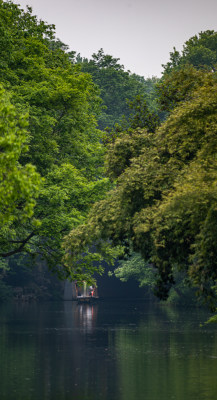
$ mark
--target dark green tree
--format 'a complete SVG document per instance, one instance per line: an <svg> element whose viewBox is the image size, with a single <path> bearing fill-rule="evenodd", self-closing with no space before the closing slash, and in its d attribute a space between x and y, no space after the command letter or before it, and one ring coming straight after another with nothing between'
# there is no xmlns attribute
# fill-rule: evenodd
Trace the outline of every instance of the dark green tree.
<svg viewBox="0 0 217 400"><path fill-rule="evenodd" d="M81 65L82 71L87 72L92 76L94 83L96 83L100 90L100 95L103 101L105 108L104 110L98 118L99 128L104 130L107 126L111 128L120 123L124 115L127 120L130 114L130 111L126 101L132 101L138 95L143 96L147 102L148 106L153 111L157 111L157 107L155 86L158 78L154 78L145 80L144 78L125 70L123 65L119 64L119 59L105 54L102 48L95 54L93 54L91 60L83 59L79 56L77 56L77 62Z"/></svg>
<svg viewBox="0 0 217 400"><path fill-rule="evenodd" d="M129 125L130 129L134 130L138 128L145 128L150 132L155 132L156 128L160 124L160 120L158 114L155 112L151 112L148 107L145 99L144 96L140 95L136 96L134 100L128 102L129 107L131 111L131 113L129 117Z"/></svg>

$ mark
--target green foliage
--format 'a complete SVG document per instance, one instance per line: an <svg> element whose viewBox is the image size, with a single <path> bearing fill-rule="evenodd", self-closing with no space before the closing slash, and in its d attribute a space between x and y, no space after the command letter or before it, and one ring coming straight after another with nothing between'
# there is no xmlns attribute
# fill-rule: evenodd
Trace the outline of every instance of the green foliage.
<svg viewBox="0 0 217 400"><path fill-rule="evenodd" d="M115 276L124 282L128 281L130 279L134 279L138 282L140 287L151 293L156 289L156 282L159 278L158 271L153 264L147 261L145 262L141 255L141 254L133 252L124 259L119 260L119 266L114 271ZM174 262L173 267L173 272L175 284L171 289L167 301L167 303L175 305L195 304L196 300L194 294L194 292L190 286L183 271L179 271Z"/></svg>
<svg viewBox="0 0 217 400"><path fill-rule="evenodd" d="M28 151L27 142L28 138L26 129L28 124L27 117L23 115L19 115L14 106L12 106L4 90L1 87L0 92L0 150L1 154L0 159L0 214L1 226L4 230L7 225L10 225L15 222L23 222L33 215L35 205L39 190L40 178L34 167L30 164L23 166L18 162L21 154Z"/></svg>
<svg viewBox="0 0 217 400"><path fill-rule="evenodd" d="M187 64L180 69L176 70L175 68L168 74L164 75L157 85L157 88L159 97L158 99L162 110L168 113L183 102L188 101L192 98L194 91L204 84L204 80L209 79L209 73L206 74L205 72L200 70L196 70L193 66Z"/></svg>
<svg viewBox="0 0 217 400"><path fill-rule="evenodd" d="M103 49L100 49L97 54L93 54L91 60L83 59L78 54L77 58L77 62L81 65L82 71L87 72L92 76L93 80L98 86L100 90L100 95L103 101L104 110L98 118L98 122L100 129L105 129L107 126L111 128L115 126L115 124L121 124L123 115L128 119L130 115L130 110L127 104L127 100L132 102L136 96L143 96L152 112L157 112L157 106L155 85L158 80L154 77L146 80L142 77L124 70L124 66L119 64L119 59L114 58L110 55L105 55Z"/></svg>
<svg viewBox="0 0 217 400"><path fill-rule="evenodd" d="M143 151L144 147L150 147L152 144L152 136L142 129L138 129L130 133L128 132L120 134L118 136L114 142L107 146L107 152L105 162L106 170L107 174L112 180L116 179L124 172L126 168L130 166L134 158L138 157Z"/></svg>
<svg viewBox="0 0 217 400"><path fill-rule="evenodd" d="M110 246L126 245L130 240L135 251L141 254L146 263L151 263L158 271L155 291L161 299L167 299L170 288L175 284L174 265L185 272L192 284L197 286L199 294L207 300L211 307L215 308L215 288L217 280L217 270L215 249L216 237L215 218L216 208L216 160L217 144L216 140L217 124L216 106L217 102L217 86L215 73L204 73L203 85L192 91L188 101L183 102L173 110L168 118L154 134L146 131L136 132L130 136L124 135L120 136L109 148L109 169L118 184L110 192L106 199L97 203L90 212L88 224L82 228L82 232L88 231L88 244L96 240L95 231L100 239L109 241ZM71 253L71 261L75 250L75 243L79 243L75 251L79 252L80 231L74 230L66 240L67 251ZM86 244L86 237L82 236L82 244Z"/></svg>
<svg viewBox="0 0 217 400"><path fill-rule="evenodd" d="M170 53L170 60L167 64L163 65L164 69L163 77L162 78L157 85L157 89L159 96L159 101L162 110L169 112L183 101L189 101L193 92L203 84L209 74L204 74L206 73L215 71L217 63L217 32L208 30L194 36L184 43L182 52L180 53L174 48L173 52Z"/></svg>
<svg viewBox="0 0 217 400"><path fill-rule="evenodd" d="M210 30L208 30L200 33L192 37L184 44L182 52L180 53L174 48L170 55L170 61L164 65L164 74L168 74L175 69L177 70L181 68L187 64L193 65L197 69L202 69L207 68L212 71L216 70L217 58L217 32Z"/></svg>
<svg viewBox="0 0 217 400"><path fill-rule="evenodd" d="M0 114L1 141L2 157L0 161L0 203L1 207L0 244L0 256L4 258L25 252L31 255L35 260L46 259L50 267L62 277L69 275L70 271L61 264L63 252L61 246L62 239L71 229L83 221L91 204L102 197L109 186L108 180L102 177L103 155L104 151L101 142L101 133L96 127L96 117L100 111L101 102L98 91L89 74L81 72L80 65L73 65L73 52L67 53L68 47L55 38L54 26L40 21L33 15L30 7L25 11L13 3L0 1L0 29L1 33L0 50L0 81L6 91L6 95L1 93ZM7 98L10 92L10 103Z"/></svg>
<svg viewBox="0 0 217 400"><path fill-rule="evenodd" d="M157 114L149 111L145 98L140 95L137 95L134 100L130 102L128 102L131 113L129 117L129 125L132 130L134 129L141 128L145 128L150 132L155 132L156 129L159 124L159 118Z"/></svg>
<svg viewBox="0 0 217 400"><path fill-rule="evenodd" d="M145 263L144 260L139 253L133 253L129 258L119 261L119 266L114 271L115 276L121 280L121 281L125 282L132 278L136 279L139 283L139 287L150 288L154 288L156 279L156 271L153 266L149 262Z"/></svg>
<svg viewBox="0 0 217 400"><path fill-rule="evenodd" d="M107 152L109 155L107 159L111 156L110 148L110 144L114 145L118 138L125 136L127 141L131 141L130 137L134 135L136 129L138 134L142 132L142 128L146 128L148 132L152 132L153 133L160 124L160 117L156 111L152 112L148 107L147 102L143 96L137 95L133 101L127 101L128 107L131 112L127 119L124 115L121 121L112 128L107 127L104 132L103 142L107 148ZM131 146L129 143L129 157L127 158L132 158L131 150Z"/></svg>

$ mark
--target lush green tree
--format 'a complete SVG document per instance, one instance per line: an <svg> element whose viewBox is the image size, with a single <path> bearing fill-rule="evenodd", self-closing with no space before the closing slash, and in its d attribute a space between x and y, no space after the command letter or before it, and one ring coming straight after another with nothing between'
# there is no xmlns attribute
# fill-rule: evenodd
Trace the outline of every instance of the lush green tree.
<svg viewBox="0 0 217 400"><path fill-rule="evenodd" d="M177 70L181 68L186 64L193 65L197 69L203 69L205 68L215 72L217 61L217 32L210 30L206 30L208 31L203 31L187 40L184 45L181 53L174 48L170 55L170 59L168 63L164 65L164 74L168 74L175 69Z"/></svg>
<svg viewBox="0 0 217 400"><path fill-rule="evenodd" d="M144 78L125 70L123 65L119 64L119 59L105 54L102 48L95 55L95 52L90 60L82 59L79 54L77 57L77 62L81 65L82 71L87 72L92 76L93 80L98 86L100 89L100 95L103 101L104 110L98 118L98 121L100 129L104 129L107 127L114 127L114 124L121 123L123 115L127 120L130 115L130 110L127 104L127 100L132 102L137 95L144 96L148 106L152 112L157 112L157 106L155 85L158 79L154 77L146 80Z"/></svg>
<svg viewBox="0 0 217 400"><path fill-rule="evenodd" d="M162 110L169 112L181 102L190 100L192 92L203 84L204 79L207 79L205 72L215 71L217 63L217 32L209 30L202 32L186 41L181 52L179 52L174 48L173 52L170 53L170 59L167 64L163 65L164 69L163 75L161 79L157 84L157 89L159 97L158 99Z"/></svg>
<svg viewBox="0 0 217 400"><path fill-rule="evenodd" d="M108 187L108 179L101 178L103 149L101 142L101 133L97 128L96 116L100 109L101 100L89 74L81 72L80 66L72 64L73 54L67 52L67 46L55 39L54 26L40 21L33 15L30 7L25 11L13 3L0 1L0 27L1 31L0 80L6 92L10 92L10 100L15 109L2 105L2 133L10 143L13 153L8 151L8 156L2 159L0 175L8 189L8 210L12 214L19 208L19 218L8 217L11 224L0 224L0 254L3 259L18 253L28 253L35 257L45 258L52 268L64 276L70 274L70 269L61 267L62 253L61 243L64 235L84 219L90 205L102 196ZM11 168L15 181L9 176L5 179L5 170L8 174ZM38 191L39 172L43 179ZM26 137L28 141L28 151L25 152ZM18 115L29 114L25 117L17 118Z"/></svg>
<svg viewBox="0 0 217 400"><path fill-rule="evenodd" d="M157 85L158 95L158 100L162 110L168 114L176 107L182 103L191 99L193 94L195 90L203 85L205 80L210 80L210 74L211 73L195 69L196 68L191 65L186 64L180 70L173 69L169 74L165 74L162 78Z"/></svg>
<svg viewBox="0 0 217 400"><path fill-rule="evenodd" d="M216 194L216 144L217 116L216 111L217 97L216 74L212 73L205 73L203 85L193 90L188 100L180 103L156 132L138 131L131 136L124 134L111 144L107 157L108 171L116 181L116 185L105 199L97 203L90 213L88 223L71 232L66 241L66 262L73 263L74 277L79 278L80 271L75 263L81 248L84 253L92 243L96 243L99 252L106 247L108 252L113 248L122 252L132 246L134 251L139 252L145 261L150 263L157 269L158 277L155 290L160 298L166 299L170 289L174 283L174 267L183 270L191 283L196 285L200 294L215 308L215 291L217 279L217 270L215 250L216 234L215 224ZM82 279L86 271L82 269Z"/></svg>

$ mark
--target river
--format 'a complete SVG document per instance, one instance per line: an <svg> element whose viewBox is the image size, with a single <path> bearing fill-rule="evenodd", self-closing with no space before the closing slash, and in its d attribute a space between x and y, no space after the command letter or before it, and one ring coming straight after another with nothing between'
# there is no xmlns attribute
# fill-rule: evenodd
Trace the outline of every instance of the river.
<svg viewBox="0 0 217 400"><path fill-rule="evenodd" d="M173 400L217 400L217 326L211 325L199 326L209 317L204 310L192 308L177 308L135 300L106 300L93 305L79 305L74 302L64 302L36 304L9 304L0 306L0 400Z"/></svg>

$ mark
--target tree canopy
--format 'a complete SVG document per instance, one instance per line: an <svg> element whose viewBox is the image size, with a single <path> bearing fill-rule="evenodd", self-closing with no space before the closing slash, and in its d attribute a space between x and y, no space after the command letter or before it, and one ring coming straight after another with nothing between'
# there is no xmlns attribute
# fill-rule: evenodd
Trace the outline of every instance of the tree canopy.
<svg viewBox="0 0 217 400"><path fill-rule="evenodd" d="M81 248L83 252L88 252L88 247L93 243L105 252L105 247L109 248L113 247L123 253L130 247L141 254L146 264L153 267L157 273L157 278L155 291L161 299L167 298L169 290L174 282L174 272L177 268L184 271L193 285L197 285L198 293L202 294L211 305L215 304L215 295L217 275L216 252L215 246L216 238L215 222L216 198L216 144L217 116L216 112L217 92L216 73L204 73L203 84L199 87L193 87L189 100L183 101L171 111L167 119L154 133L139 129L129 134L122 134L110 145L107 156L108 173L115 179L116 185L105 199L95 204L89 216L88 223L71 232L66 239L66 262L73 263L74 277L78 279L81 272L85 276L85 266L82 270L75 260Z"/></svg>
<svg viewBox="0 0 217 400"><path fill-rule="evenodd" d="M1 31L0 80L3 88L1 92L1 124L0 141L2 150L0 180L1 202L4 202L3 215L7 220L5 225L1 218L0 233L0 254L3 258L23 252L46 259L51 268L67 276L71 272L61 264L63 252L61 246L62 237L84 219L90 205L103 195L109 184L107 179L101 177L103 149L101 142L101 133L97 128L96 116L100 110L101 101L98 90L92 81L91 76L81 71L80 66L72 64L72 54L67 52L67 47L55 38L54 26L40 21L33 15L30 7L25 11L13 3L0 1L0 27Z"/></svg>
<svg viewBox="0 0 217 400"><path fill-rule="evenodd" d="M102 48L98 52L93 54L91 60L77 56L77 61L80 66L81 64L82 71L89 73L91 75L94 82L100 89L100 95L103 101L104 108L98 118L99 129L104 129L107 127L113 127L117 124L121 123L123 116L127 119L129 118L131 112L126 101L132 102L136 96L143 96L145 99L150 110L157 112L157 96L155 87L158 80L156 77L145 79L142 77L125 70L123 65L119 64L119 59L111 56L104 53Z"/></svg>
<svg viewBox="0 0 217 400"><path fill-rule="evenodd" d="M203 80L206 79L206 72L215 71L217 62L217 32L210 29L192 37L184 43L182 51L180 53L174 48L170 55L170 59L167 64L163 65L164 69L163 75L157 86L159 97L159 101L163 110L168 112L175 107L182 101L188 101L195 89L199 87L203 84Z"/></svg>
<svg viewBox="0 0 217 400"><path fill-rule="evenodd" d="M196 35L192 37L184 43L183 48L181 52L178 52L175 47L170 54L170 59L168 63L164 65L164 73L166 74L170 73L174 69L178 69L182 68L186 64L194 66L197 69L207 69L213 71L216 69L217 59L217 33L213 30L206 30L208 31L203 31Z"/></svg>

